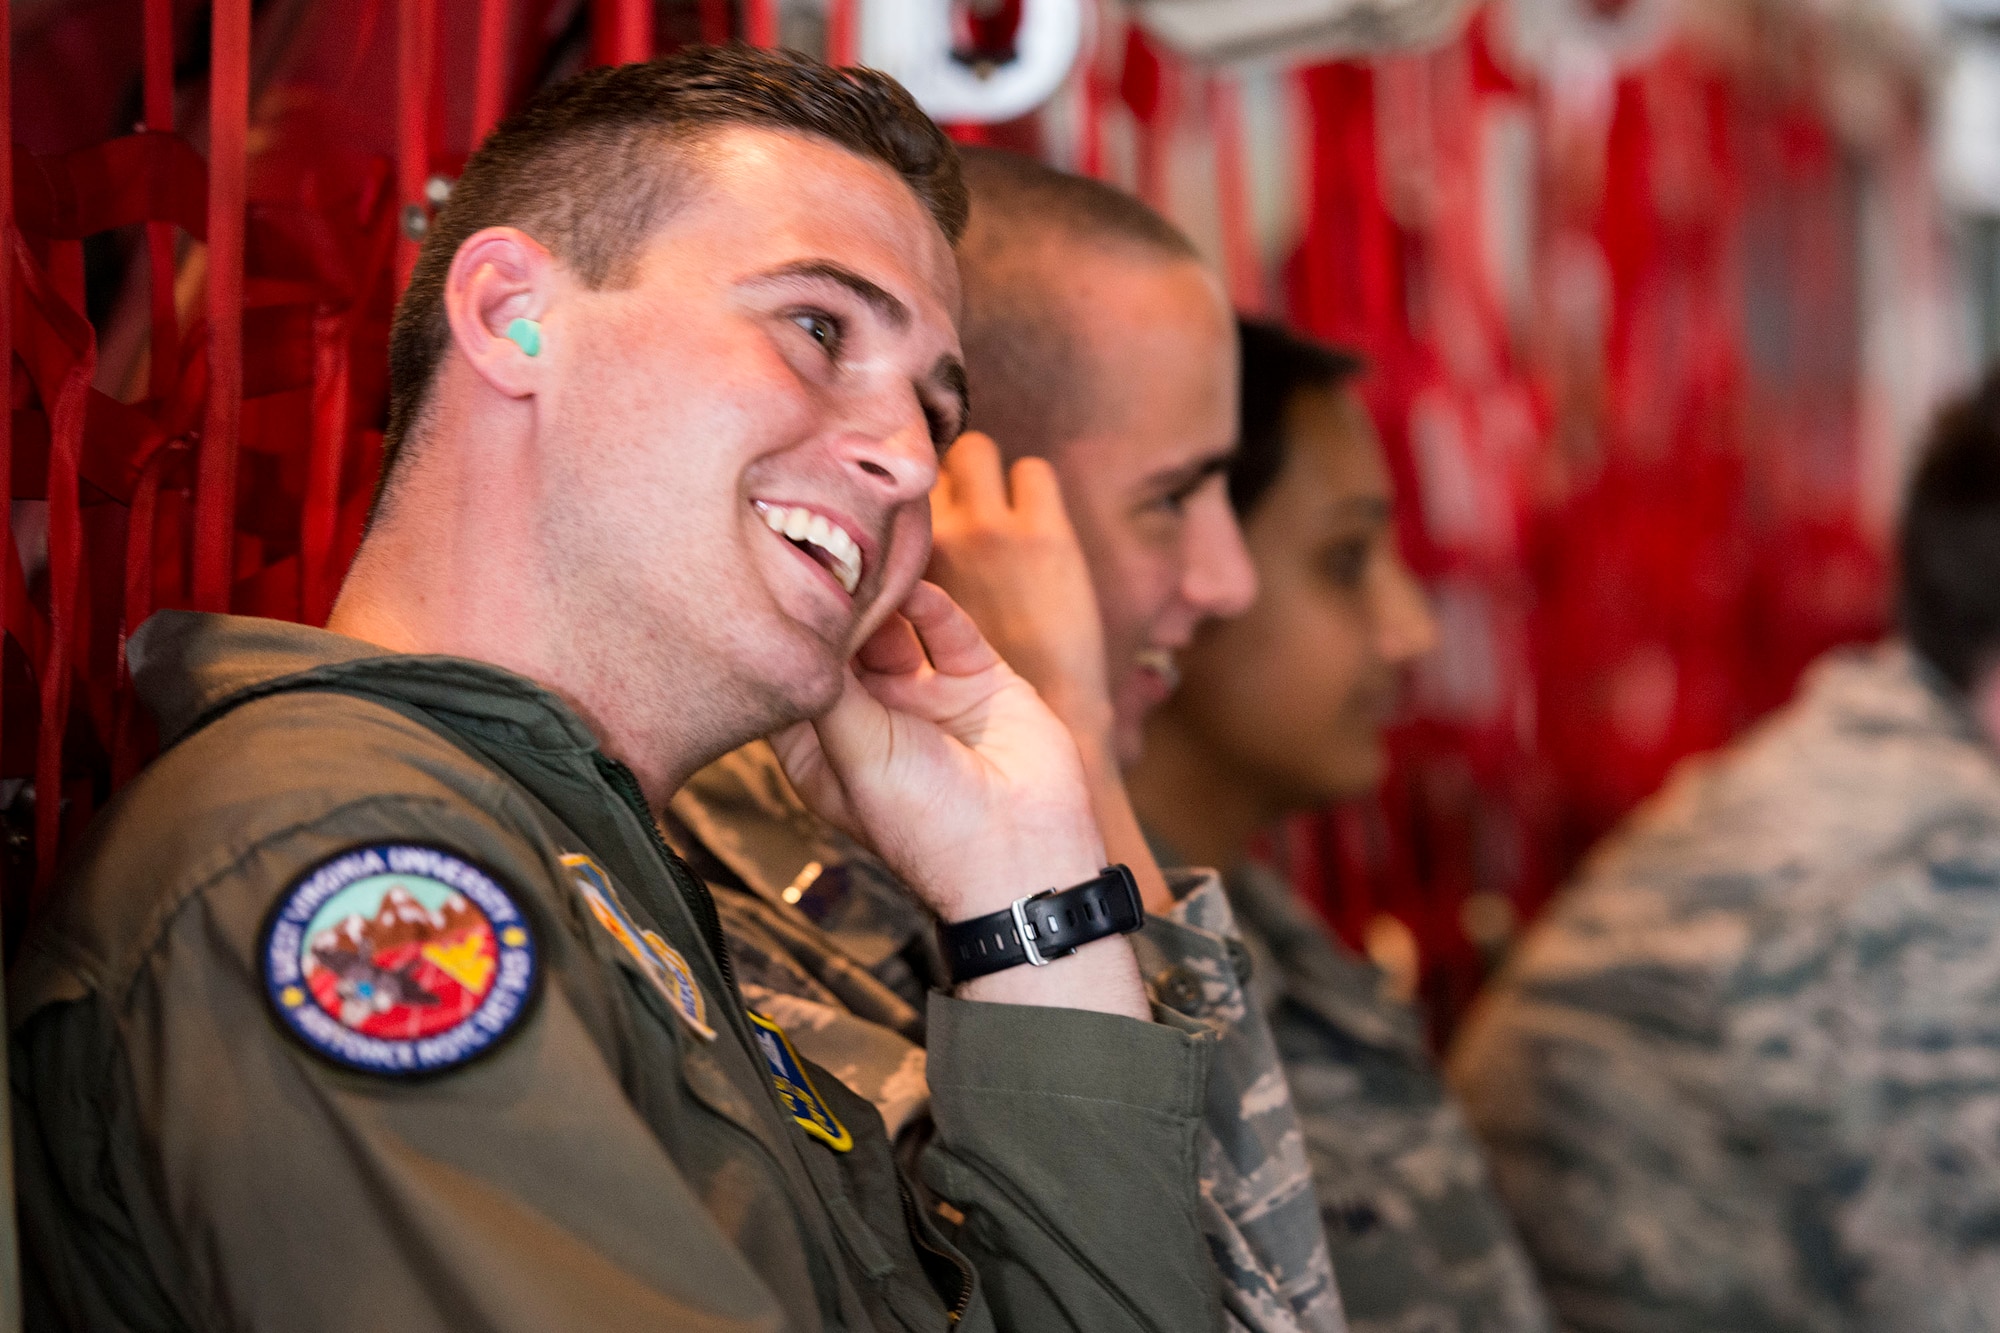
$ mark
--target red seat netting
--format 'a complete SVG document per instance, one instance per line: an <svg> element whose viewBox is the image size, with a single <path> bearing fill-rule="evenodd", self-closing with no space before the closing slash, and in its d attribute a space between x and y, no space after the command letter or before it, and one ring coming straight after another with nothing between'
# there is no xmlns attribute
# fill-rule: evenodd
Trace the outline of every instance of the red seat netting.
<svg viewBox="0 0 2000 1333"><path fill-rule="evenodd" d="M1615 79L1598 119L1567 113L1531 73L1506 66L1483 14L1454 42L1427 54L1320 66L1299 75L1298 243L1282 274L1265 270L1245 189L1247 133L1234 90L1111 23L1074 83L1072 160L1175 212L1176 137L1192 117L1203 124L1215 165L1214 215L1233 293L1366 351L1371 395L1401 488L1406 543L1444 610L1449 658L1427 680L1384 798L1302 823L1291 847L1299 880L1354 941L1385 911L1411 927L1444 1010L1462 1004L1485 967L1462 909L1482 893L1532 912L1583 845L1689 752L1719 742L1783 696L1814 651L1880 627L1881 539L1856 520L1859 427L1851 158L1810 93L1681 43ZM12 400L0 471L10 477L0 689L0 854L10 935L92 813L154 746L123 667L124 638L156 607L191 606L321 622L357 542L381 453L387 320L433 202L427 191L511 105L566 69L734 35L776 40L776 0L264 0L253 23L250 1L94 0L17 37L10 159L0 169L11 259L0 341L10 351ZM1488 253L1492 131L1525 122L1540 143L1527 295L1509 294ZM85 242L112 233L138 258L117 291L98 290ZM125 87L139 87L142 127L98 142L77 136L91 116L111 125ZM959 133L1032 151L1054 131L1032 121ZM835 0L826 40L838 56L854 49L854 4ZM1903 114L1881 158L1920 159L1916 118Z"/></svg>

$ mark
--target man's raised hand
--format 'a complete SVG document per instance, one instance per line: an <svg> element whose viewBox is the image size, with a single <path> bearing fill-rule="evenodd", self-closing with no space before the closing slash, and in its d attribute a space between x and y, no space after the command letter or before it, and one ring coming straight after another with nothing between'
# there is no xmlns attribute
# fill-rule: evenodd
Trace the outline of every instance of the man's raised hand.
<svg viewBox="0 0 2000 1333"><path fill-rule="evenodd" d="M1087 564L1067 514L1057 475L1045 459L1024 457L1005 470L996 443L984 434L969 432L952 444L931 495L933 549L929 576L965 609L1001 656L1040 692L1082 745L1110 750L1113 721L1100 615Z"/></svg>
<svg viewBox="0 0 2000 1333"><path fill-rule="evenodd" d="M1047 888L1063 888L1095 875L1105 859L1075 741L1035 691L1001 659L964 612L937 586L920 582L895 616L866 643L854 662L843 696L825 716L778 733L772 743L793 783L809 806L871 845L940 917L956 922L1003 909L1015 899ZM982 998L1094 1008L1143 1018L1149 1013L1129 947L1117 939L1099 941L1049 969L1018 968L968 984L966 994Z"/></svg>

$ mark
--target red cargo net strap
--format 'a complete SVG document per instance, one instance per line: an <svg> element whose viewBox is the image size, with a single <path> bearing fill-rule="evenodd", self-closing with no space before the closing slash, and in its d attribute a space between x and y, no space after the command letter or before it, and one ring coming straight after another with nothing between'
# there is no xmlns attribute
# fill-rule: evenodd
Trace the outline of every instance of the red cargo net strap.
<svg viewBox="0 0 2000 1333"><path fill-rule="evenodd" d="M236 488L243 380L242 351L243 264L246 191L246 148L250 43L250 0L215 0L213 11L207 273L209 361L209 390L203 435L196 462L193 601L198 610L228 611L234 572Z"/></svg>

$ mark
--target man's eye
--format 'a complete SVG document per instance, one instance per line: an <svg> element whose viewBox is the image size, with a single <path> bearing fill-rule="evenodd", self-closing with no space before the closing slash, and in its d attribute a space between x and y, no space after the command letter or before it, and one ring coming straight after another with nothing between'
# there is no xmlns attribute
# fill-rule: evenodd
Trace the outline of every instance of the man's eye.
<svg viewBox="0 0 2000 1333"><path fill-rule="evenodd" d="M1358 588L1366 576L1372 553L1370 542L1358 539L1339 543L1324 555L1324 567L1329 578L1336 586L1346 589Z"/></svg>
<svg viewBox="0 0 2000 1333"><path fill-rule="evenodd" d="M837 318L823 311L807 310L794 313L791 317L794 323L812 337L829 356L838 356L842 335L842 326Z"/></svg>
<svg viewBox="0 0 2000 1333"><path fill-rule="evenodd" d="M1184 485L1157 498L1153 503L1155 508L1166 513L1178 516L1184 512L1192 499L1211 478L1202 477L1189 484Z"/></svg>

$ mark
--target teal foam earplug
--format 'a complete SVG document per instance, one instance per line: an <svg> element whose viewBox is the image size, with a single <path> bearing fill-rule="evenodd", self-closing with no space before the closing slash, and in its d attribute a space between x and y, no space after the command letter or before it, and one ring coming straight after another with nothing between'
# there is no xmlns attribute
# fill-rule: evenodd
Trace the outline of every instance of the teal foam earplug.
<svg viewBox="0 0 2000 1333"><path fill-rule="evenodd" d="M505 330L505 336L516 344L524 354L530 357L537 356L541 349L541 329L537 321L523 317L517 317L511 321Z"/></svg>

